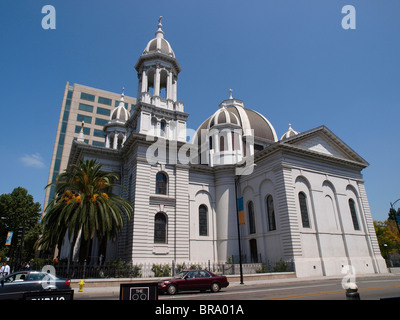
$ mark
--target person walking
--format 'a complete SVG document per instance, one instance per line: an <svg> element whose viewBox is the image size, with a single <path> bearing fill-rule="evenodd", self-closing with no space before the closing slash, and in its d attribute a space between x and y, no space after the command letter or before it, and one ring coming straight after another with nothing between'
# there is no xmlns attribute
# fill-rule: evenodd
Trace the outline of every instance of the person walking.
<svg viewBox="0 0 400 320"><path fill-rule="evenodd" d="M10 266L6 263L8 262L4 262L2 267L0 269L0 274L3 278L4 277L10 274Z"/></svg>

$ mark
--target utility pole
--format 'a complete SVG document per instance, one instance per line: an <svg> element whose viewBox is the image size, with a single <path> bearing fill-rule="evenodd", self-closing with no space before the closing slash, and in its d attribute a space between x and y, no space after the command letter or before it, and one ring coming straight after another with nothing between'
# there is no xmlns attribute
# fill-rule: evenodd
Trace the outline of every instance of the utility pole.
<svg viewBox="0 0 400 320"><path fill-rule="evenodd" d="M240 227L239 220L238 201L237 192L239 176L236 176L235 179L235 193L236 211L237 222L238 238L239 256L240 274L240 284L244 284L243 279L242 259L241 246Z"/></svg>

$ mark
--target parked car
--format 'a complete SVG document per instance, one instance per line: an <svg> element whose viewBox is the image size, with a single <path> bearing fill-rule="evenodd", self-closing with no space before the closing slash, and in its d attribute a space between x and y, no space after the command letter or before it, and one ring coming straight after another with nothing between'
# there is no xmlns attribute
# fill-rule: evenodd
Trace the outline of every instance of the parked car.
<svg viewBox="0 0 400 320"><path fill-rule="evenodd" d="M198 290L202 291L211 290L211 292L218 292L221 288L226 287L230 284L229 283L226 276L218 276L206 270L187 270L179 273L171 279L163 281L158 283L158 288L160 293L167 293L173 295L179 291L183 291Z"/></svg>
<svg viewBox="0 0 400 320"><path fill-rule="evenodd" d="M62 290L70 290L70 280L61 279L49 273L42 272L38 271L19 271L11 274L0 279L0 299L9 299L16 300L23 299L24 293L29 292L57 291Z"/></svg>

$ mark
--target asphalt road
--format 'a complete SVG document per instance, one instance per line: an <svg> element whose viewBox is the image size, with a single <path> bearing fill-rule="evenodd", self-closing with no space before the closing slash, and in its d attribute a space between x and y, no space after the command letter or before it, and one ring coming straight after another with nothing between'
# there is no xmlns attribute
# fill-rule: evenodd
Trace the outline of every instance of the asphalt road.
<svg viewBox="0 0 400 320"><path fill-rule="evenodd" d="M233 283L227 288L223 288L219 293L211 293L189 292L179 293L173 296L165 295L160 295L158 300L266 300L346 300L346 292L342 286L342 278L323 278L310 280L300 279L291 279L275 281L245 282L242 286L238 283ZM400 275L390 274L386 276L373 276L357 277L356 282L359 294L361 300L378 300L383 298L400 297ZM111 288L85 288L84 293L80 293L75 290L74 300L119 300L119 287L113 287Z"/></svg>
<svg viewBox="0 0 400 320"><path fill-rule="evenodd" d="M215 294L207 293L181 293L174 296L160 296L158 300L175 300L179 299L198 300L346 300L346 291L342 288L341 279L330 279L328 280L318 280L287 283L271 284L263 284L248 286L243 286L239 285L231 288L226 288ZM361 300L378 300L382 298L396 297L400 297L400 276L395 278L391 277L386 278L359 278L356 282L359 288L358 292Z"/></svg>

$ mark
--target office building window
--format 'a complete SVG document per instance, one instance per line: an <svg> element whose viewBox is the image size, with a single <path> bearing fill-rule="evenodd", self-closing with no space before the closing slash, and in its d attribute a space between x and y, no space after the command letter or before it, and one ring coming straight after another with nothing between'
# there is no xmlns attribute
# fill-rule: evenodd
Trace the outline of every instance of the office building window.
<svg viewBox="0 0 400 320"><path fill-rule="evenodd" d="M104 138L105 136L105 132L101 130L95 129L94 130L93 136L94 134L94 136Z"/></svg>
<svg viewBox="0 0 400 320"><path fill-rule="evenodd" d="M81 97L80 97L81 99L94 102L95 100L95 96L87 93L81 92Z"/></svg>
<svg viewBox="0 0 400 320"><path fill-rule="evenodd" d="M90 128L84 127L83 129L83 133L86 135L90 135ZM75 133L80 133L81 130L81 126L75 126Z"/></svg>
<svg viewBox="0 0 400 320"><path fill-rule="evenodd" d="M98 98L98 102L106 105L110 105L111 106L112 104L112 100L107 98L101 97L99 96Z"/></svg>
<svg viewBox="0 0 400 320"><path fill-rule="evenodd" d="M109 116L110 116L111 110L109 109L103 108L101 107L97 107L97 112L96 110L97 114L99 114Z"/></svg>
<svg viewBox="0 0 400 320"><path fill-rule="evenodd" d="M103 126L108 123L108 120L105 119L95 118L95 124L101 126Z"/></svg>
<svg viewBox="0 0 400 320"><path fill-rule="evenodd" d="M93 106L81 103L79 103L79 110L90 112L93 112Z"/></svg>
<svg viewBox="0 0 400 320"><path fill-rule="evenodd" d="M92 145L101 147L105 147L105 143L104 142L94 141L93 140Z"/></svg>
<svg viewBox="0 0 400 320"><path fill-rule="evenodd" d="M92 121L92 117L79 114L77 116L77 121L81 122L84 121L86 123L91 123Z"/></svg>

